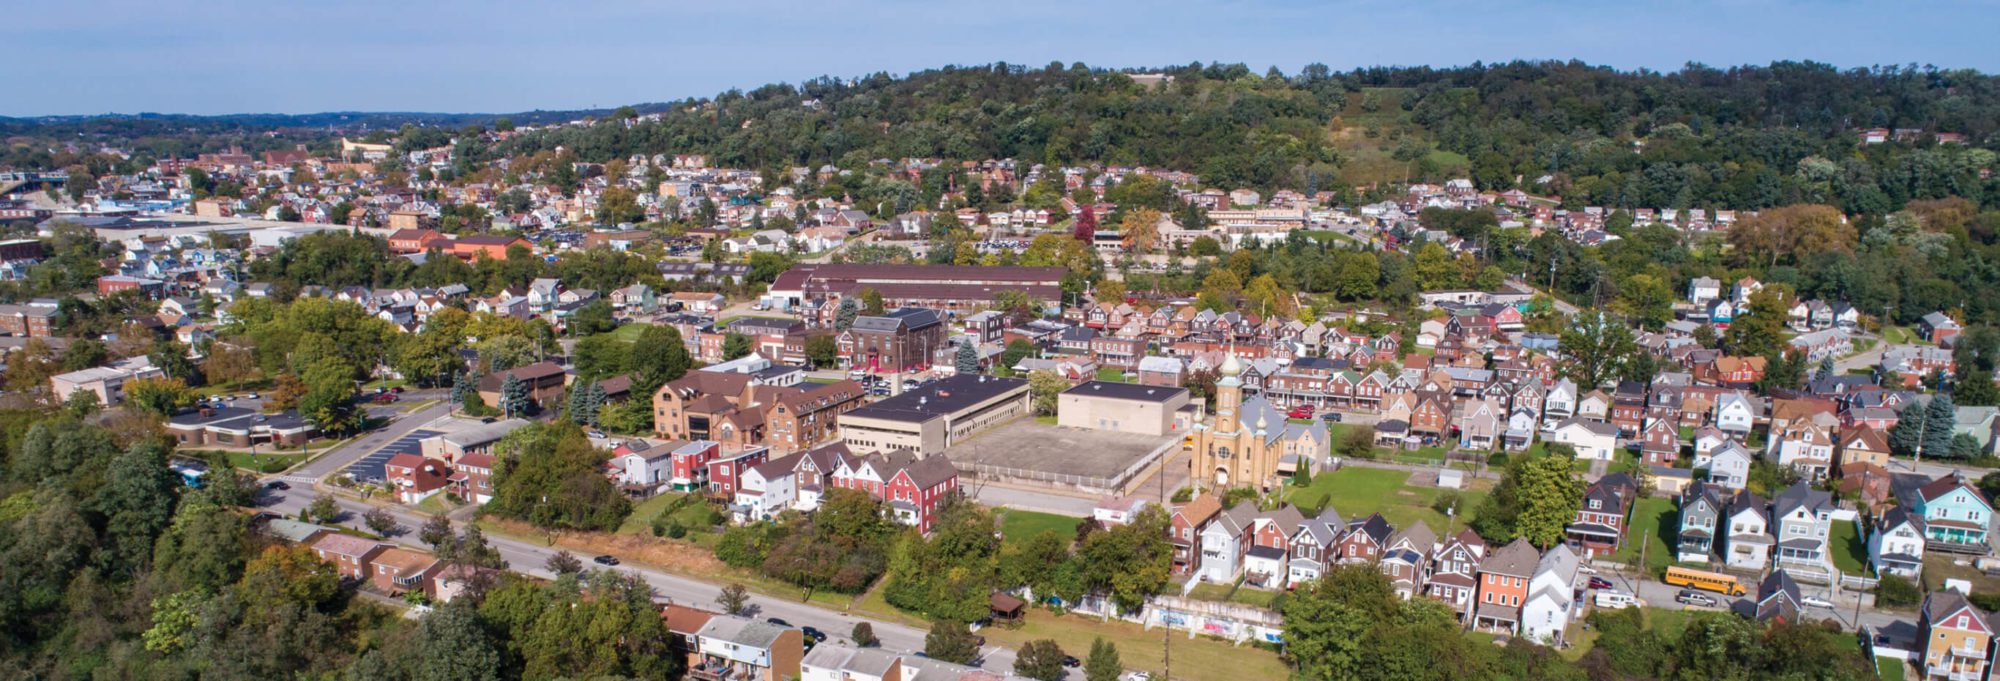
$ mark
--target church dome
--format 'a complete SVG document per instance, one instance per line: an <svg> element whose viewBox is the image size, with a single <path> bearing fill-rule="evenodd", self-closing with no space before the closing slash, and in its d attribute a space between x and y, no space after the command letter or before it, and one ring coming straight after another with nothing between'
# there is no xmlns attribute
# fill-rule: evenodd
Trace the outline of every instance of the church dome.
<svg viewBox="0 0 2000 681"><path fill-rule="evenodd" d="M1219 375L1226 377L1230 377L1239 376L1242 371L1242 366L1237 357L1231 352L1229 352L1219 368Z"/></svg>

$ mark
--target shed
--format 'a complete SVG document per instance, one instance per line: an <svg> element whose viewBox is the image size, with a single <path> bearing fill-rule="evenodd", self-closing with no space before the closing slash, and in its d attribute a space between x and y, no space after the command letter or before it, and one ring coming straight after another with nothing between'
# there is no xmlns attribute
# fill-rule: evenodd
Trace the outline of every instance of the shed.
<svg viewBox="0 0 2000 681"><path fill-rule="evenodd" d="M1007 594L995 591L990 598L989 603L991 618L996 621L1005 621L1010 622L1019 620L1024 612L1025 604L1022 600Z"/></svg>

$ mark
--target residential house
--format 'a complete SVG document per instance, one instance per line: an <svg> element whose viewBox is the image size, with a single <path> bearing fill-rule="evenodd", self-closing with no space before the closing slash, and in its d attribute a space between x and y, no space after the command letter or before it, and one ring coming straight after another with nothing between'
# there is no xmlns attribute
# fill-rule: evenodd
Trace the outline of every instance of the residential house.
<svg viewBox="0 0 2000 681"><path fill-rule="evenodd" d="M1715 402L1714 425L1724 432L1733 434L1740 438L1747 435L1763 413L1761 405L1755 398L1740 392L1727 392L1719 396Z"/></svg>
<svg viewBox="0 0 2000 681"><path fill-rule="evenodd" d="M1451 607L1462 621L1467 620L1473 608L1479 584L1479 566L1483 561L1487 548L1484 540L1468 527L1453 537L1437 543L1429 559L1429 573L1423 585L1425 595Z"/></svg>
<svg viewBox="0 0 2000 681"><path fill-rule="evenodd" d="M1838 460L1841 467L1857 464L1863 464L1886 468L1891 452L1882 431L1868 426L1853 426L1842 431L1838 453Z"/></svg>
<svg viewBox="0 0 2000 681"><path fill-rule="evenodd" d="M341 578L359 581L370 578L374 559L389 547L384 544L347 534L327 533L312 543L312 550L320 559L333 565Z"/></svg>
<svg viewBox="0 0 2000 681"><path fill-rule="evenodd" d="M1612 461L1617 448L1618 428L1606 422L1575 417L1558 424L1544 439L1549 442L1568 444L1575 450L1579 459Z"/></svg>
<svg viewBox="0 0 2000 681"><path fill-rule="evenodd" d="M1747 486L1749 473L1754 455L1745 447L1734 440L1727 443L1705 456L1697 456L1692 467L1698 470L1704 469L1708 471L1708 480L1714 483L1733 490L1742 490Z"/></svg>
<svg viewBox="0 0 2000 681"><path fill-rule="evenodd" d="M804 647L802 630L770 622L731 615L716 614L710 617L696 633L688 652L687 677L704 681L785 681L800 677Z"/></svg>
<svg viewBox="0 0 2000 681"><path fill-rule="evenodd" d="M1411 526L1393 534L1388 540L1388 544L1378 561L1378 566L1389 578L1398 595L1407 600L1416 594L1423 593L1425 574L1428 570L1430 557L1437 544L1436 534L1420 519Z"/></svg>
<svg viewBox="0 0 2000 681"><path fill-rule="evenodd" d="M1775 496L1772 505L1771 521L1776 529L1777 549L1775 557L1776 564L1803 577L1822 582L1831 578L1830 533L1834 504L1828 492L1810 488L1803 480Z"/></svg>
<svg viewBox="0 0 2000 681"><path fill-rule="evenodd" d="M1623 541L1632 507L1639 492L1636 482L1626 473L1612 473L1601 478L1586 489L1576 518L1565 528L1569 543L1579 548L1585 557L1593 559L1616 551Z"/></svg>
<svg viewBox="0 0 2000 681"><path fill-rule="evenodd" d="M1250 532L1250 546L1246 549L1244 563L1245 583L1270 588L1281 588L1287 585L1291 555L1289 540L1305 520L1297 507L1286 505L1277 509L1258 514L1253 520Z"/></svg>
<svg viewBox="0 0 2000 681"><path fill-rule="evenodd" d="M1761 571L1768 565L1771 551L1776 542L1771 533L1769 510L1764 501L1748 491L1738 491L1729 503L1725 517L1727 532L1722 536L1724 543L1720 550L1726 566L1733 569Z"/></svg>
<svg viewBox="0 0 2000 681"><path fill-rule="evenodd" d="M1246 500L1234 507L1220 513L1200 532L1201 548L1200 566L1196 572L1196 577L1213 584L1233 584L1242 571L1243 557L1253 521L1258 512L1254 504Z"/></svg>
<svg viewBox="0 0 2000 681"><path fill-rule="evenodd" d="M1203 491L1187 503L1174 509L1171 518L1170 539L1174 547L1173 573L1177 575L1190 574L1200 563L1201 535L1208 525L1221 511L1219 499L1214 495Z"/></svg>
<svg viewBox="0 0 2000 681"><path fill-rule="evenodd" d="M1940 477L1917 489L1913 506L1922 516L1932 548L1953 553L1989 553L1987 535L1992 522L1993 510L1991 503L1980 490L1955 471Z"/></svg>
<svg viewBox="0 0 2000 681"><path fill-rule="evenodd" d="M1716 547L1716 533L1725 513L1724 502L1724 491L1703 481L1695 481L1682 490L1679 503L1679 526L1676 559L1681 562L1701 563L1709 561L1712 553Z"/></svg>
<svg viewBox="0 0 2000 681"><path fill-rule="evenodd" d="M1783 622L1797 623L1801 606L1801 592L1796 582L1787 570L1781 568L1774 570L1763 579L1759 586L1758 598L1755 603L1754 617L1757 621L1766 623Z"/></svg>
<svg viewBox="0 0 2000 681"><path fill-rule="evenodd" d="M1868 539L1868 553L1871 564L1879 574L1891 574L1911 579L1919 578L1928 537L1923 519L1920 515L1897 505L1888 509L1874 524L1874 528Z"/></svg>
<svg viewBox="0 0 2000 681"><path fill-rule="evenodd" d="M1495 633L1514 633L1520 622L1521 610L1529 595L1528 586L1538 566L1540 555L1524 538L1491 552L1481 561L1478 570L1478 593L1472 626L1477 630Z"/></svg>
<svg viewBox="0 0 2000 681"><path fill-rule="evenodd" d="M1557 545L1541 556L1530 582L1528 598L1522 608L1520 623L1520 634L1530 640L1546 645L1560 644L1566 640L1566 631L1573 618L1579 615L1580 570L1583 559L1567 545Z"/></svg>
<svg viewBox="0 0 2000 681"><path fill-rule="evenodd" d="M1933 591L1923 602L1919 617L1917 642L1923 648L1922 657L1916 661L1925 679L1984 681L1991 671L1994 624L1990 616L1975 606L1962 594L1955 590Z"/></svg>
<svg viewBox="0 0 2000 681"><path fill-rule="evenodd" d="M1365 518L1351 520L1346 531L1337 544L1337 551L1340 564L1356 564L1376 562L1381 558L1394 529L1378 512Z"/></svg>

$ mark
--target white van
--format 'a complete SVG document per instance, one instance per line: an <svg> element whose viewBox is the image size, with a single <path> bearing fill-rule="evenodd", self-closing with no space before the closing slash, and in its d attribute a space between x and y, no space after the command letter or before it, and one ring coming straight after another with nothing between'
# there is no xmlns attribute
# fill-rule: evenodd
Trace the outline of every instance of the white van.
<svg viewBox="0 0 2000 681"><path fill-rule="evenodd" d="M1636 597L1631 594L1618 591L1603 590L1595 594L1594 602L1597 607L1605 609L1621 609L1643 605Z"/></svg>

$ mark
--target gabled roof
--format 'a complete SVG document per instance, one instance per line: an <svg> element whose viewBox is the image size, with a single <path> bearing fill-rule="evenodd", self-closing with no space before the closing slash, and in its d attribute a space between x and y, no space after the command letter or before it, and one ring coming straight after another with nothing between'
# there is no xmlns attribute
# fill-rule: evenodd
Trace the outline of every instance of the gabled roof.
<svg viewBox="0 0 2000 681"><path fill-rule="evenodd" d="M1490 553L1479 565L1479 571L1483 573L1492 573L1527 578L1532 576L1539 561L1539 553L1524 539L1516 539L1515 541Z"/></svg>

